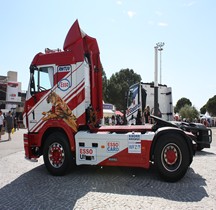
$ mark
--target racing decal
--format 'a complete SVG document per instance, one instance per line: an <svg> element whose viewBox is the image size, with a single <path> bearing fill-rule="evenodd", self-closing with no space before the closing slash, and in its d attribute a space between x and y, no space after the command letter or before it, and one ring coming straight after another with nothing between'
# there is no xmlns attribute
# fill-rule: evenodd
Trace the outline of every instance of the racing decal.
<svg viewBox="0 0 216 210"><path fill-rule="evenodd" d="M64 91L64 96L63 94L62 98L67 104L70 100L74 100L78 94L82 93L83 89L84 91L84 86L85 82L83 78L81 78L81 79L77 85L70 91L69 92L70 88ZM31 121L31 119L30 115L35 112L37 115L37 108L38 110L42 108L43 111L44 105L47 108L51 109L51 106L48 104L45 105L47 98L50 93L50 90L48 93L43 96L39 102L28 111L29 112L24 114L29 118L29 116ZM44 121L42 120L43 116L40 111L40 113L38 113L39 119L37 122L31 123L29 130L32 132L38 132L43 125L44 125ZM72 73L78 72L77 71L77 70L81 71L80 67L81 67L83 63L81 63ZM58 90L59 88L57 83L53 88L52 91ZM71 72L69 72L69 74L62 80L68 80L71 74ZM75 108L70 107L73 109ZM60 95L60 92L58 91L59 93ZM82 114L81 112L80 115ZM79 117L78 115L77 118Z"/></svg>
<svg viewBox="0 0 216 210"><path fill-rule="evenodd" d="M140 104L136 104L136 105L127 109L126 112L127 116L129 116L135 112L139 109L140 109L141 105Z"/></svg>
<svg viewBox="0 0 216 210"><path fill-rule="evenodd" d="M33 111L40 105L41 105L41 103L45 101L49 92L43 96L37 104L35 104L30 110L29 109L27 113L25 113L23 114L29 116L32 112ZM83 61L73 72L69 72L66 76L65 78L68 79L71 75L72 74L82 70L81 68L83 64ZM84 78L81 78L82 81L80 82L74 87L72 92L76 89L80 87L78 87L82 82L83 80L84 82ZM52 91L56 91L57 87L57 85L55 85L52 89ZM67 93L65 94L67 94L71 92L72 91L67 91ZM65 99L63 98L67 96L66 95L62 98Z"/></svg>
<svg viewBox="0 0 216 210"><path fill-rule="evenodd" d="M128 153L141 153L141 135L139 134L132 134L128 135Z"/></svg>
<svg viewBox="0 0 216 210"><path fill-rule="evenodd" d="M137 166L145 168L148 168L150 163L149 161L150 153L151 146L153 137L154 137L154 133L148 133L142 134L139 132L134 132L136 133L129 132L125 134L117 134L97 133L91 133L87 131L78 131L75 136L76 150L76 164L79 165L89 164L93 165L114 166ZM97 144L97 147L93 147L93 145ZM81 142L83 146L79 146Z"/></svg>
<svg viewBox="0 0 216 210"><path fill-rule="evenodd" d="M98 160L95 158L97 157L96 154L96 148L84 147L80 147L79 150L79 160L82 161L94 161Z"/></svg>
<svg viewBox="0 0 216 210"><path fill-rule="evenodd" d="M42 121L45 121L51 119L63 119L76 133L77 131L77 127L76 118L67 104L59 95L54 92L52 92L48 95L47 99L47 103L51 103L52 104L52 108L50 111L41 113L44 115L42 119Z"/></svg>
<svg viewBox="0 0 216 210"><path fill-rule="evenodd" d="M120 143L116 141L108 141L107 143L107 147L106 148L107 152L113 153L114 152L119 152L120 150Z"/></svg>
<svg viewBox="0 0 216 210"><path fill-rule="evenodd" d="M77 119L83 114L83 110L85 109L85 101L82 101L74 110L74 107L71 107L73 114L75 115ZM73 92L71 99L70 97L71 103L75 104L79 104L76 101L77 97L74 96L80 96L84 90L84 86L80 87L79 91L77 91ZM33 126L32 130L35 132L38 132L43 126L45 122L45 121L42 120L42 117L39 122ZM49 106L49 104L46 105ZM66 102L67 104L67 101ZM51 110L51 107L50 108Z"/></svg>

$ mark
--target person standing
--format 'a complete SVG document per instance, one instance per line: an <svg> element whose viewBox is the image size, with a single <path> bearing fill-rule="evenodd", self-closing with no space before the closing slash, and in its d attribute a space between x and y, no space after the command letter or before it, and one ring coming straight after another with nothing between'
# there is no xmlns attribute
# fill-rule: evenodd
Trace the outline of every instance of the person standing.
<svg viewBox="0 0 216 210"><path fill-rule="evenodd" d="M1 139L1 133L2 135L1 131L2 133L2 129L4 121L4 117L2 111L0 109L0 141Z"/></svg>
<svg viewBox="0 0 216 210"><path fill-rule="evenodd" d="M109 117L109 123L108 121L109 125L112 125L112 119L113 118Z"/></svg>
<svg viewBox="0 0 216 210"><path fill-rule="evenodd" d="M136 121L136 125L142 125L142 118L140 109L139 108L137 115Z"/></svg>
<svg viewBox="0 0 216 210"><path fill-rule="evenodd" d="M17 126L17 118L18 117L14 116L14 128L16 132Z"/></svg>
<svg viewBox="0 0 216 210"><path fill-rule="evenodd" d="M6 115L5 121L7 129L8 135L8 139L11 140L11 132L14 127L14 122L13 117L11 111L9 111L7 117Z"/></svg>
<svg viewBox="0 0 216 210"><path fill-rule="evenodd" d="M144 111L144 115L145 123L150 123L151 122L150 117L150 107L148 106L147 105Z"/></svg>

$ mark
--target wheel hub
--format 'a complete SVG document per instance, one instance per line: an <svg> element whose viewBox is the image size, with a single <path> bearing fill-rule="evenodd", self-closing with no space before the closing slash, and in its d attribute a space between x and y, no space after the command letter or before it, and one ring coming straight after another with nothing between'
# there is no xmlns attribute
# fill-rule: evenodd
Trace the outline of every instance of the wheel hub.
<svg viewBox="0 0 216 210"><path fill-rule="evenodd" d="M167 164L171 165L175 164L176 161L178 157L177 151L175 147L173 146L169 146L165 149L164 154L164 160L165 160Z"/></svg>
<svg viewBox="0 0 216 210"><path fill-rule="evenodd" d="M50 162L53 167L57 168L61 167L64 161L65 156L63 148L59 143L52 143L54 144L50 145L48 156Z"/></svg>

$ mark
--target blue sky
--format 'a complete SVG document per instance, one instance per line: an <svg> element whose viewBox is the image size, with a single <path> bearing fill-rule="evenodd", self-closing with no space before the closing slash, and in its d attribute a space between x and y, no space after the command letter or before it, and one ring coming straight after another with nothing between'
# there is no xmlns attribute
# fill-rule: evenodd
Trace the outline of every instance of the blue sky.
<svg viewBox="0 0 216 210"><path fill-rule="evenodd" d="M165 44L162 54L162 83L172 87L174 106L180 98L185 97L191 100L192 104L199 110L208 100L216 94L216 40L216 0L147 0L88 0L84 1L66 0L22 0L16 1L8 0L1 2L0 13L1 32L0 35L0 75L6 75L9 70L18 71L18 79L22 84L22 89L26 90L28 85L29 75L29 66L35 54L39 52L43 52L46 47L53 49L63 48L64 39L69 29L77 18L81 28L89 35L96 38L98 42L101 54L101 60L108 79L114 73L126 68L133 69L136 73L141 75L143 82L150 82L154 80L154 47L157 42L164 42Z"/></svg>

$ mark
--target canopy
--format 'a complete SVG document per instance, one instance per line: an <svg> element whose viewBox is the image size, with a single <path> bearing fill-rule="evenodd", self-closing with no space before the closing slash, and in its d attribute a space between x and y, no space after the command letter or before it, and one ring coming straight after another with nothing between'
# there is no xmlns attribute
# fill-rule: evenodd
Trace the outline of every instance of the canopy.
<svg viewBox="0 0 216 210"><path fill-rule="evenodd" d="M123 113L117 110L116 109L115 114L118 115L123 116Z"/></svg>
<svg viewBox="0 0 216 210"><path fill-rule="evenodd" d="M204 115L200 118L203 119L211 119L211 116L207 115Z"/></svg>
<svg viewBox="0 0 216 210"><path fill-rule="evenodd" d="M103 116L106 117L111 117L116 114L115 113L115 112L109 109L103 109Z"/></svg>

